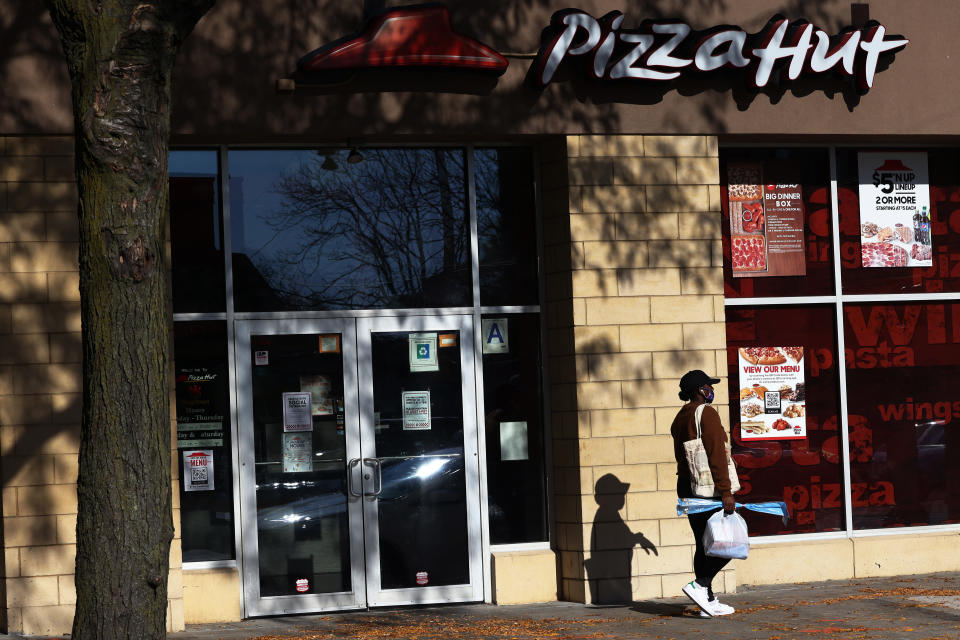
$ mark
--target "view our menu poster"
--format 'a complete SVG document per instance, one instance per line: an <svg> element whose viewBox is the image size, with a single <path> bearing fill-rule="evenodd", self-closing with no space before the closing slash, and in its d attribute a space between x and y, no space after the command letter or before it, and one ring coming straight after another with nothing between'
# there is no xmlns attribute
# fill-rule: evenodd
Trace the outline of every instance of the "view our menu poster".
<svg viewBox="0 0 960 640"><path fill-rule="evenodd" d="M731 263L734 277L757 277L806 275L806 264L804 249L804 211L801 184L764 184L764 169L760 163L729 163L727 171L728 184L727 188L731 243Z"/></svg>
<svg viewBox="0 0 960 640"><path fill-rule="evenodd" d="M803 348L796 346L782 347L740 347L738 358L740 391L739 391L741 435L741 441L803 439L807 438L805 412L805 388L803 364Z"/></svg>
<svg viewBox="0 0 960 640"><path fill-rule="evenodd" d="M899 152L859 152L859 187L861 250L861 263L863 267L932 267L932 257L928 161L926 152Z"/></svg>

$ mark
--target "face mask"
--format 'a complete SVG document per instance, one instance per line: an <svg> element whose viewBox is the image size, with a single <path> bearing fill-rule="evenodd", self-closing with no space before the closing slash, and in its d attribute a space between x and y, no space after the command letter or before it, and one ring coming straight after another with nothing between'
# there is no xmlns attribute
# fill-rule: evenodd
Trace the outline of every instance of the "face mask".
<svg viewBox="0 0 960 640"><path fill-rule="evenodd" d="M703 395L707 404L711 403L714 399L714 391L710 388L705 386L701 387L700 391Z"/></svg>

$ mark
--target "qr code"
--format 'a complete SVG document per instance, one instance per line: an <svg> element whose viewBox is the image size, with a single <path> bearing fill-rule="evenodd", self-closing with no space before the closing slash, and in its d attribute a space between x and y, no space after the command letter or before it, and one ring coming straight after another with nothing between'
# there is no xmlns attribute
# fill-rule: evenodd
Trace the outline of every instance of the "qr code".
<svg viewBox="0 0 960 640"><path fill-rule="evenodd" d="M765 407L768 409L775 409L779 410L781 402L780 392L773 392L769 391L765 393Z"/></svg>
<svg viewBox="0 0 960 640"><path fill-rule="evenodd" d="M200 467L198 468L191 468L191 476L192 482L197 483L203 483L207 482L208 478L207 467Z"/></svg>

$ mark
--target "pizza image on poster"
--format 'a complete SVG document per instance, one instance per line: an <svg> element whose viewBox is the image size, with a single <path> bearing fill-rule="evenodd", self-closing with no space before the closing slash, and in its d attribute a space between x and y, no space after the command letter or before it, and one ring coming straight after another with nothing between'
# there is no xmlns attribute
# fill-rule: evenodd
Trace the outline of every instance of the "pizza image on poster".
<svg viewBox="0 0 960 640"><path fill-rule="evenodd" d="M742 347L738 349L740 432L742 441L806 439L804 359L804 349L798 346L777 347Z"/></svg>
<svg viewBox="0 0 960 640"><path fill-rule="evenodd" d="M764 167L757 163L730 163L727 168L727 204L730 226L732 272L734 277L754 277L806 275L803 232L804 216L802 189L800 184L763 184Z"/></svg>
<svg viewBox="0 0 960 640"><path fill-rule="evenodd" d="M931 218L927 154L922 152L860 152L859 157L859 199L861 250L861 266L867 268L898 267L932 267Z"/></svg>

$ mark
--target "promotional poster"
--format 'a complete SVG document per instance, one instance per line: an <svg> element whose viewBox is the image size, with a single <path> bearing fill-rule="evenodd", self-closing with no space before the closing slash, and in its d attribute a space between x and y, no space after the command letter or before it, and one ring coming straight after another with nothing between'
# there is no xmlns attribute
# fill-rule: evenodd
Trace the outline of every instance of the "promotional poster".
<svg viewBox="0 0 960 640"><path fill-rule="evenodd" d="M931 213L927 154L920 152L861 152L858 157L861 248L861 263L863 267L932 267Z"/></svg>
<svg viewBox="0 0 960 640"><path fill-rule="evenodd" d="M332 382L330 376L322 375L300 375L300 388L301 392L308 392L311 394L312 406L311 414L315 416L334 415L334 399L332 393Z"/></svg>
<svg viewBox="0 0 960 640"><path fill-rule="evenodd" d="M728 184L727 189L731 244L731 263L734 277L796 276L806 274L806 262L804 252L804 211L802 186L798 184L764 184L763 166L758 163L730 163L727 172Z"/></svg>
<svg viewBox="0 0 960 640"><path fill-rule="evenodd" d="M744 347L739 349L738 359L740 395L741 438L744 442L752 440L785 440L806 438L806 405L803 358L804 352L802 347Z"/></svg>

